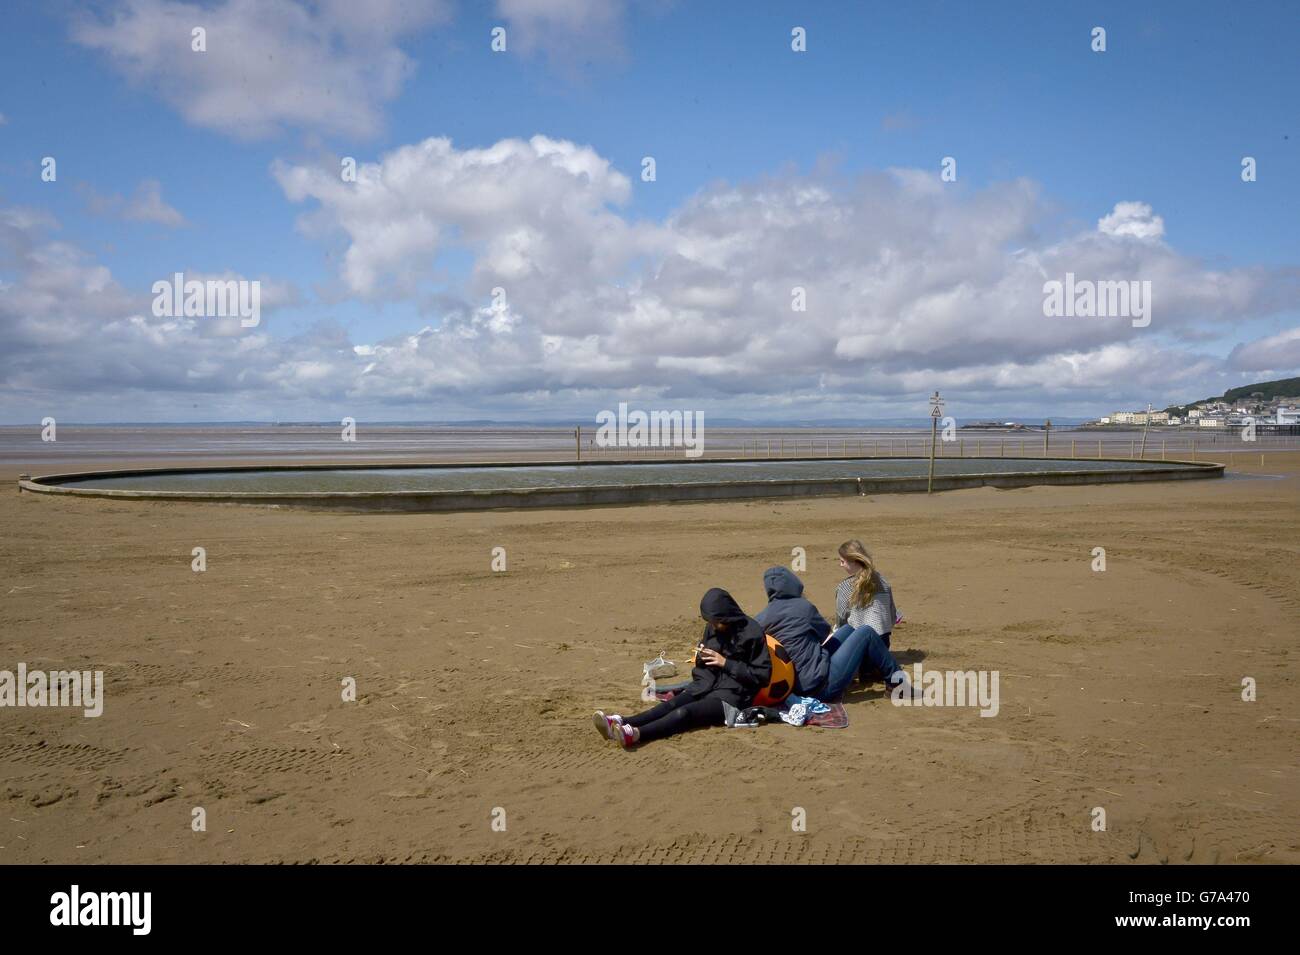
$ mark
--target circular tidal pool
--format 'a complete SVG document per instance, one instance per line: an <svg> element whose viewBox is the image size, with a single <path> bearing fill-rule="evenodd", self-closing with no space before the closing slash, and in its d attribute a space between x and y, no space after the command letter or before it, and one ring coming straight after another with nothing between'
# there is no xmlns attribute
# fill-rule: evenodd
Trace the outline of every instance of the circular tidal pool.
<svg viewBox="0 0 1300 955"><path fill-rule="evenodd" d="M916 491L925 491L929 464L926 458L867 458L778 460L682 461L675 462L445 466L306 466L135 470L53 475L19 482L23 490L115 498L180 500L404 510L463 510L495 507L552 506ZM1222 467L1215 464L1129 460L1003 458L940 458L935 461L935 490L982 486L1021 487L1036 484L1078 484L1221 477Z"/></svg>
<svg viewBox="0 0 1300 955"><path fill-rule="evenodd" d="M475 490L508 490L611 485L770 481L828 478L876 478L927 477L928 459L886 459L617 464L432 467L373 467L296 470L227 470L115 475L109 473L60 483L69 487L147 491L212 491L260 493ZM1138 471L1157 462L1048 459L959 458L935 460L935 476L1022 472L1047 473L1085 469Z"/></svg>

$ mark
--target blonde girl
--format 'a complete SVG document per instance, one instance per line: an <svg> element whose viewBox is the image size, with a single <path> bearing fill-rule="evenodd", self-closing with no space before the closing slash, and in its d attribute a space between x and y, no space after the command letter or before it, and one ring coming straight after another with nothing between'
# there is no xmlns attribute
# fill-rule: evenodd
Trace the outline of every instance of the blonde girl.
<svg viewBox="0 0 1300 955"><path fill-rule="evenodd" d="M897 615L890 586L877 569L873 559L861 541L853 539L843 543L838 549L839 563L846 575L836 589L836 629L824 644L831 654L827 684L818 698L829 701L837 701L859 670L870 666L882 673L889 688L908 681L890 650L890 637Z"/></svg>

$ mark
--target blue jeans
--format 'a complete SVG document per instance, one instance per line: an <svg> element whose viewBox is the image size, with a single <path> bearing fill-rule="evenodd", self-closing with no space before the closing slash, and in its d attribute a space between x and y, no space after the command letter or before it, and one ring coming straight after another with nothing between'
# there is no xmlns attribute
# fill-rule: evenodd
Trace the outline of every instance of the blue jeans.
<svg viewBox="0 0 1300 955"><path fill-rule="evenodd" d="M820 694L812 694L825 701L834 701L840 697L866 660L887 679L900 668L890 649L889 634L882 636L869 626L855 628L845 625L835 631L825 645L831 653L829 674L826 686Z"/></svg>

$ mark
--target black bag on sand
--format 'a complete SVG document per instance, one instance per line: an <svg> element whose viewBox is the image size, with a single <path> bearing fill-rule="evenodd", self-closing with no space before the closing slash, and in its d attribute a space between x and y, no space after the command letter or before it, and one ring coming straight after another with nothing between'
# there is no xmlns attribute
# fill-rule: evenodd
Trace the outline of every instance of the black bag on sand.
<svg viewBox="0 0 1300 955"><path fill-rule="evenodd" d="M773 707L751 706L742 710L724 701L723 705L725 724L729 727L753 727L772 722L781 722L780 709Z"/></svg>

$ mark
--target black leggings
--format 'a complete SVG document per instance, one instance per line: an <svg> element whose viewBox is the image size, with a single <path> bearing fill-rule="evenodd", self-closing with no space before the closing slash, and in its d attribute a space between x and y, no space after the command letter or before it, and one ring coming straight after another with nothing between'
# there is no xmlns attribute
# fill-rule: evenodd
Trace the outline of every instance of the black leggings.
<svg viewBox="0 0 1300 955"><path fill-rule="evenodd" d="M640 740L645 742L666 737L693 728L705 726L719 726L725 723L723 705L723 700L738 708L744 708L746 700L740 695L723 691L696 697L680 694L642 713L626 718L625 724L640 728Z"/></svg>

